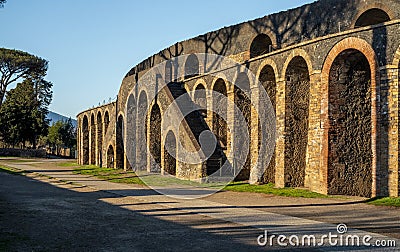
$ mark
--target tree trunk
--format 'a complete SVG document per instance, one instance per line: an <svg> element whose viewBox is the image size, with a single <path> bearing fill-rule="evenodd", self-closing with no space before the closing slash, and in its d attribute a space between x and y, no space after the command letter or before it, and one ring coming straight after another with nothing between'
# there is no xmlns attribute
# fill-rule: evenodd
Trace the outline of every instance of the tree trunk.
<svg viewBox="0 0 400 252"><path fill-rule="evenodd" d="M3 91L3 88L1 88L0 93L0 108L1 108L4 98L6 92L5 88Z"/></svg>
<svg viewBox="0 0 400 252"><path fill-rule="evenodd" d="M36 143L37 138L36 134L33 138L33 143L32 141L33 147L33 149L36 149L37 148Z"/></svg>

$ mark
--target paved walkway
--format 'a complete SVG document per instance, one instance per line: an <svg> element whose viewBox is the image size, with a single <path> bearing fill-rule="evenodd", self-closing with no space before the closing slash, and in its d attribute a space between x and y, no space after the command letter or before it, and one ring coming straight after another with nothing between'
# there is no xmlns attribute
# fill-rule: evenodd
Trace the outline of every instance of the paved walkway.
<svg viewBox="0 0 400 252"><path fill-rule="evenodd" d="M357 247L329 246L328 237L323 240L324 246L318 246L308 249L319 251L346 251L350 250L365 251L400 251L400 218L398 209L372 206L361 203L362 199L354 198L345 200L331 199L307 199L280 197L261 194L225 192L220 192L202 199L186 200L167 197L145 187L107 182L93 177L73 174L71 167L62 167L55 165L54 160L50 161L46 160L29 162L10 162L6 160L0 160L0 162L19 169L35 172L29 176L34 176L36 180L40 180L55 186L79 192L84 184L86 189L107 193L115 196L101 197L100 201L160 220L180 224L203 233L212 234L223 237L228 237L237 243L243 245L242 250L255 249L270 250L270 240L266 241L262 235L267 231L268 237L276 236L273 240L274 249L280 250L284 248L291 250L293 246L286 247L277 245L277 236L282 235L288 237L296 235L301 243L305 235L316 236L316 243L320 243L324 235L338 235L338 240L334 236L333 241L341 242L339 238L343 237L342 244L346 244L346 236L351 235L358 235L361 244L363 237L371 236L369 243L373 244L378 240L388 241L392 240L396 242L397 247L385 248L379 247ZM338 223L346 223L348 227L347 232L340 235L337 231ZM223 251L232 249L222 245L217 250ZM260 247L256 239L260 242L267 242L266 247ZM38 177L34 174L42 174L55 178ZM292 237L292 242L297 243L296 237ZM282 243L289 243L288 238ZM304 250L304 247L298 249Z"/></svg>

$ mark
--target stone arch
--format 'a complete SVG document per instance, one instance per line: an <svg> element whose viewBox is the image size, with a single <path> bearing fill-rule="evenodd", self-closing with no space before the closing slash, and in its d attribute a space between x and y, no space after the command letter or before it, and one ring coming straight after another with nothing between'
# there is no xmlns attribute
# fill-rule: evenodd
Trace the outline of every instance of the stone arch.
<svg viewBox="0 0 400 252"><path fill-rule="evenodd" d="M375 7L364 10L358 16L355 20L353 27L356 28L374 25L390 21L392 19L391 18L387 11L381 8L379 8L383 6L381 5L380 7Z"/></svg>
<svg viewBox="0 0 400 252"><path fill-rule="evenodd" d="M146 125L147 117L148 103L147 99L147 95L145 91L142 91L139 96L137 110L137 133L136 137L137 141L137 157L136 155L137 168L141 170L147 170L147 148L146 144L147 140L147 123Z"/></svg>
<svg viewBox="0 0 400 252"><path fill-rule="evenodd" d="M173 68L171 60L167 60L169 61L166 61L165 66L165 73L164 80L165 78L165 83L168 84L173 81Z"/></svg>
<svg viewBox="0 0 400 252"><path fill-rule="evenodd" d="M124 116L121 114L120 113L117 119L116 136L116 168L124 168L124 138L123 134L124 124Z"/></svg>
<svg viewBox="0 0 400 252"><path fill-rule="evenodd" d="M227 93L235 91L234 90L234 83L231 81L228 81L228 79L226 75L224 73L220 72L218 73L216 73L210 87L210 90L214 90L214 87L217 82L217 80L222 79L220 80L224 81L225 86L226 90ZM231 79L234 80L237 76L237 74L235 70L235 76Z"/></svg>
<svg viewBox="0 0 400 252"><path fill-rule="evenodd" d="M96 163L96 125L94 113L91 114L90 131L90 164L95 165Z"/></svg>
<svg viewBox="0 0 400 252"><path fill-rule="evenodd" d="M276 114L276 69L276 65L273 66L269 64L263 64L260 68L258 72L257 78L261 85L265 90L272 104L274 114ZM268 183L275 183L275 150L268 164L268 160L265 159L266 155L267 149L260 149L261 145L262 137L262 132L265 132L269 129L261 127L260 123L258 123L258 141L259 159L263 168L266 167L263 176L262 181ZM261 96L259 96L259 105L261 109L267 101L263 100ZM265 127L268 125L263 125Z"/></svg>
<svg viewBox="0 0 400 252"><path fill-rule="evenodd" d="M189 78L192 77L199 75L200 72L199 67L199 61L196 55L195 54L191 54L186 58L185 65L185 78Z"/></svg>
<svg viewBox="0 0 400 252"><path fill-rule="evenodd" d="M108 128L110 121L109 111L107 109L104 114L104 129L106 135Z"/></svg>
<svg viewBox="0 0 400 252"><path fill-rule="evenodd" d="M258 34L252 41L251 45L250 46L250 58L254 58L268 53L272 51L273 49L273 43L271 39L268 35L261 33L263 34Z"/></svg>
<svg viewBox="0 0 400 252"><path fill-rule="evenodd" d="M294 57L301 57L306 63L307 68L310 75L313 73L313 65L309 55L305 50L301 49L294 49L289 55L286 60L283 67L281 74L281 78L284 79L286 78L286 74L287 70L288 67Z"/></svg>
<svg viewBox="0 0 400 252"><path fill-rule="evenodd" d="M237 76L235 83L234 92L234 102L242 114L247 124L248 137L249 141L249 151L246 155L246 157L241 157L246 160L244 165L242 169L237 177L237 180L248 180L250 175L251 159L250 155L251 151L250 149L251 137L251 110L250 85L250 81L248 76L246 72L240 72ZM235 131L235 139L240 140L236 142L243 142L239 139L247 135L244 129L237 125L237 120L235 117L234 133ZM234 163L234 165L240 165L235 163Z"/></svg>
<svg viewBox="0 0 400 252"><path fill-rule="evenodd" d="M147 127L149 131L149 139L148 143L150 152L152 158L150 158L150 172L160 172L161 170L161 122L161 113L160 106L156 103L155 102L151 109L150 116L150 117L148 121L149 125Z"/></svg>
<svg viewBox="0 0 400 252"><path fill-rule="evenodd" d="M88 119L86 115L83 116L82 125L82 132L83 150L83 165L88 165L89 163L89 126Z"/></svg>
<svg viewBox="0 0 400 252"><path fill-rule="evenodd" d="M294 187L303 187L305 178L306 160L307 153L308 135L309 104L310 86L310 74L311 70L307 63L307 61L304 57L294 54L293 54L288 59L287 64L283 73L285 76L285 130L284 173L285 186Z"/></svg>
<svg viewBox="0 0 400 252"><path fill-rule="evenodd" d="M195 104L196 104L201 107L206 108L204 109L200 109L199 111L200 113L204 118L207 117L207 99L206 90L205 86L201 83L200 83L195 87L194 100Z"/></svg>
<svg viewBox="0 0 400 252"><path fill-rule="evenodd" d="M114 147L110 144L107 150L107 168L114 168Z"/></svg>
<svg viewBox="0 0 400 252"><path fill-rule="evenodd" d="M135 170L136 170L136 120L136 102L135 98L133 94L130 94L128 99L126 112L127 110L126 119L126 137L125 135L126 143L126 153L127 159L131 167Z"/></svg>
<svg viewBox="0 0 400 252"><path fill-rule="evenodd" d="M338 42L331 50L325 60L321 76L321 86L322 96L321 109L322 113L321 117L322 121L321 123L323 130L322 160L321 162L322 172L321 176L326 186L326 193L330 192L328 186L333 181L329 181L329 175L332 180L335 170L329 171L329 162L331 162L329 155L332 151L329 142L333 135L331 130L335 130L334 124L331 125L330 115L336 111L335 103L329 106L329 103L335 93L330 89L338 86L331 82L336 79L332 79L334 76L331 70L336 64L339 56L339 60L343 57L342 53L355 52L360 53L366 60L369 65L370 77L369 91L368 95L370 98L369 105L370 119L370 146L365 146L371 151L371 168L370 166L372 180L370 180L371 188L369 193L372 197L376 196L376 170L377 156L376 143L377 139L376 135L377 123L377 104L376 87L378 80L379 72L375 53L372 47L365 41L358 38L350 37ZM342 69L342 81L344 86L348 81L348 76L346 76L345 71L348 66L347 62L347 67ZM363 112L365 115L365 108Z"/></svg>
<svg viewBox="0 0 400 252"><path fill-rule="evenodd" d="M97 154L98 164L101 168L102 166L102 157L103 133L103 123L101 111L98 111L97 116Z"/></svg>
<svg viewBox="0 0 400 252"><path fill-rule="evenodd" d="M259 77L261 72L264 68L266 66L272 67L273 70L275 74L275 78L276 80L279 79L278 70L277 66L274 60L267 58L268 59L264 59L260 64L257 70L256 78L256 82L254 83L258 84L259 80L260 82Z"/></svg>
<svg viewBox="0 0 400 252"><path fill-rule="evenodd" d="M177 159L176 161L177 154L176 139L174 132L171 129L167 134L165 138L164 151L164 172L170 175L176 176ZM174 152L172 153L169 152Z"/></svg>
<svg viewBox="0 0 400 252"><path fill-rule="evenodd" d="M213 94L213 121L212 125L213 131L218 141L220 146L225 150L227 149L228 135L228 129L226 120L223 118L227 118L227 100L225 99L222 100L217 98L216 94ZM222 78L218 78L213 86L213 91L219 93L223 96L227 98L227 88L225 82Z"/></svg>
<svg viewBox="0 0 400 252"><path fill-rule="evenodd" d="M367 197L371 196L372 175L371 124L371 112L370 86L371 70L367 59L360 51L353 49L349 49L340 53L334 61L330 70L328 89L329 101L328 111L330 128L328 134L328 194L338 194L362 196Z"/></svg>

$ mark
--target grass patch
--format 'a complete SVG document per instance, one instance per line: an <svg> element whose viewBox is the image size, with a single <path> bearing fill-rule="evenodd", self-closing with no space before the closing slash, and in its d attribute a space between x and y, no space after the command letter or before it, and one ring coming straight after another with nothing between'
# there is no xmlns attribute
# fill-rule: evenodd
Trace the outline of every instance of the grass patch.
<svg viewBox="0 0 400 252"><path fill-rule="evenodd" d="M204 187L210 188L218 186L218 184L201 184L197 182L193 181L183 180L176 178L172 176L163 176L159 174L147 174L143 176L139 177L135 172L131 171L126 171L122 169L104 168L100 168L96 166L92 165L87 165L81 166L75 168L73 172L75 174L87 175L94 176L100 179L106 180L110 182L132 184L146 185L166 187L169 186L191 186ZM221 188L223 187L219 185Z"/></svg>
<svg viewBox="0 0 400 252"><path fill-rule="evenodd" d="M78 163L74 161L70 161L68 162L62 162L57 164L57 166L64 167L73 167L77 166L76 167L81 166L77 164Z"/></svg>
<svg viewBox="0 0 400 252"><path fill-rule="evenodd" d="M95 176L95 177L112 182L118 183L137 184L143 185L144 183L143 182L134 172L130 171L125 171L122 169L104 168L100 168L94 165L88 165L84 166L79 166L74 169L73 173L76 174Z"/></svg>
<svg viewBox="0 0 400 252"><path fill-rule="evenodd" d="M328 198L328 196L303 189L285 188L275 188L273 183L261 185L252 185L241 182L233 182L222 189L228 191L245 192L260 193L271 194L280 196L293 197L316 198ZM125 171L121 169L105 168L101 168L91 165L81 166L74 169L75 174L89 175L112 182L119 183L133 184L146 185L133 171ZM154 186L161 186L182 185L215 188L221 186L217 184L201 184L194 181L182 180L170 176L152 175L151 174L142 177L147 184Z"/></svg>
<svg viewBox="0 0 400 252"><path fill-rule="evenodd" d="M225 187L224 190L230 191L241 192L262 193L266 194L270 194L279 196L292 197L315 198L328 198L329 196L303 189L287 188L275 188L275 185L272 183L260 185L251 185L246 183L240 182L233 182Z"/></svg>
<svg viewBox="0 0 400 252"><path fill-rule="evenodd" d="M25 175L26 173L26 171L22 171L8 166L2 165L0 165L0 172L4 172L15 175Z"/></svg>
<svg viewBox="0 0 400 252"><path fill-rule="evenodd" d="M370 204L378 206L385 206L400 207L400 197L375 197L377 198L373 198L366 201L369 205Z"/></svg>

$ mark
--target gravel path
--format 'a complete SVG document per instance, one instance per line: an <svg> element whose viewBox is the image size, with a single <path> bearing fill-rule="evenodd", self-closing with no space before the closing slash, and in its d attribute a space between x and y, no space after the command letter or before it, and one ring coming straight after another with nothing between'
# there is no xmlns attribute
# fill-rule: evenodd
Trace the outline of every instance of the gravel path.
<svg viewBox="0 0 400 252"><path fill-rule="evenodd" d="M309 199L291 198L249 193L220 192L206 198L195 200L184 200L166 197L144 187L140 186L110 183L92 177L72 174L71 167L59 167L53 161L43 160L28 162L14 162L0 159L0 163L33 172L26 177L0 173L0 251L5 249L13 251L29 250L38 251L70 250L77 251L201 251L207 250L218 251L262 251L274 249L280 250L284 247L259 247L256 238L267 230L270 234L299 235L314 234L317 238L329 232L336 233L336 224L345 222L349 228L347 234L370 235L376 239L387 239L400 238L400 217L398 208L378 207L360 203L361 199L353 198L345 200L331 199ZM367 251L372 248L326 247L319 247L318 250L329 251L338 251L354 249ZM386 249L390 251L400 251L400 243L397 239L397 247ZM52 176L51 178L38 175ZM304 251L304 247L297 250Z"/></svg>

